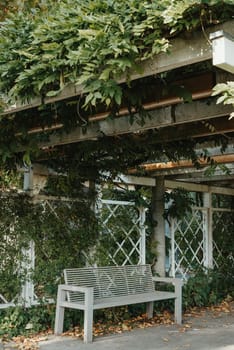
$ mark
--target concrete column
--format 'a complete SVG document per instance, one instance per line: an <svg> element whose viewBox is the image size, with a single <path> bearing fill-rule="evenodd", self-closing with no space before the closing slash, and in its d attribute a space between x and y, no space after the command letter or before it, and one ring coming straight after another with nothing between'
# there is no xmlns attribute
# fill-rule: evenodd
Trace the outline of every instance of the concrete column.
<svg viewBox="0 0 234 350"><path fill-rule="evenodd" d="M22 253L24 257L24 259L21 263L21 265L22 271L26 272L26 277L25 275L26 280L21 290L21 296L22 302L24 306L29 307L33 304L34 300L34 286L33 282L31 278L31 274L35 267L35 245L32 239L29 243L28 247L22 249ZM31 166L29 169L24 172L24 191L31 191L31 190L33 186L33 172Z"/></svg>
<svg viewBox="0 0 234 350"><path fill-rule="evenodd" d="M153 229L153 239L152 244L153 250L156 254L156 261L153 267L156 273L161 276L165 276L165 222L163 217L164 209L164 195L165 191L164 184L164 177L161 176L156 178L156 187L152 187L152 215L155 225Z"/></svg>
<svg viewBox="0 0 234 350"><path fill-rule="evenodd" d="M212 218L212 194L209 192L203 194L204 206L206 210L206 214L204 219L204 233L203 231L204 237L204 255L205 253L204 262L204 266L207 268L213 268L213 239Z"/></svg>
<svg viewBox="0 0 234 350"><path fill-rule="evenodd" d="M40 190L41 190L45 187L49 173L49 171L46 167L39 164L34 164L25 169L24 174L24 191L27 191L28 194L32 196L39 194Z"/></svg>

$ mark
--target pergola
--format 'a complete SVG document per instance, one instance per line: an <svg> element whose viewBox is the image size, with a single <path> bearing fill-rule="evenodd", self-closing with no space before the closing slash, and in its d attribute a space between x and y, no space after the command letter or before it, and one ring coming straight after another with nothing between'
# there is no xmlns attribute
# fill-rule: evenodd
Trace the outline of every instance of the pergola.
<svg viewBox="0 0 234 350"><path fill-rule="evenodd" d="M116 180L126 184L149 186L153 188L153 199L155 210L155 219L158 223L154 233L158 246L159 254L157 264L157 272L162 276L165 272L165 224L162 215L164 208L164 202L163 197L165 188L170 189L182 187L189 191L203 192L205 207L211 211L211 193L230 195L234 196L234 160L233 143L234 119L228 119L233 109L231 105L216 104L216 98L211 96L213 87L217 83L233 80L234 62L215 62L213 55L215 42L220 36L213 33L228 33L229 50L234 58L234 45L231 38L234 34L234 20L219 25L207 29L205 35L203 31L197 32L188 38L175 38L171 44L170 53L161 53L153 59L145 61L142 65L142 74L135 73L131 75L131 80L136 80L199 63L213 60L216 67L213 74L207 72L184 79L180 82L190 89L192 96L192 103L183 103L181 98L171 95L164 98L146 103L143 107L149 112L150 118L146 119L143 126L136 121L131 121L127 109L121 108L118 117L110 119L107 112L90 116L86 134L79 126L71 132L49 137L49 141L41 142L40 146L42 149L91 140L97 140L103 136L112 136L132 134L140 134L148 130L157 130L157 143L180 140L189 138L199 140L210 136L221 135L228 140L228 145L224 153L212 142L204 142L201 147L208 149L209 153L216 163L226 165L229 174L224 173L220 170L215 170L214 174L208 177L204 171L208 166L206 162L201 159L201 167L196 170L191 161L184 159L178 162L158 162L141 164L148 176L140 177L136 169L130 169L128 174L122 175ZM69 85L58 96L45 98L44 103L49 104L58 101L64 101L79 96L82 92L82 86ZM32 190L38 179L49 174L48 170L36 165L25 176L25 188ZM209 216L206 226L208 240L207 245L206 267L212 267L212 220ZM40 106L42 102L39 97L26 104L12 106L5 110L4 114L15 113ZM42 131L36 128L29 131L33 134ZM62 125L56 125L51 128L62 128ZM124 78L119 80L119 84L124 82Z"/></svg>

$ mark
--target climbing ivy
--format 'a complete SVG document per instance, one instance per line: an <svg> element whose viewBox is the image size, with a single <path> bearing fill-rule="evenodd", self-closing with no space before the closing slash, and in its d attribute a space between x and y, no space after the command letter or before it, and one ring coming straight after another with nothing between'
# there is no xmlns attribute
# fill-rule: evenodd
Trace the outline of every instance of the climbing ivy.
<svg viewBox="0 0 234 350"><path fill-rule="evenodd" d="M77 199L71 198L66 201L55 199L34 201L24 193L11 192L6 193L0 193L1 202L0 211L0 262L1 270L0 274L1 284L1 294L9 301L19 297L22 285L28 277L28 271L35 285L35 292L40 299L43 297L56 297L57 282L62 279L62 271L65 266L83 266L85 259L84 252L94 245L98 237L98 226L97 219L91 207L92 201L87 194ZM23 252L28 249L31 240L35 245L36 264L33 273L25 268L28 262L27 257Z"/></svg>
<svg viewBox="0 0 234 350"><path fill-rule="evenodd" d="M136 120L140 125L144 125L146 119L151 117L143 108L144 96L149 89L158 93L159 99L164 90L163 85L174 91L187 102L191 100L191 96L179 86L175 88L170 80L159 86L150 83L150 78L145 81L144 88L140 91L131 79L131 74L139 71L142 62L162 52L170 50L170 40L176 36L190 33L194 30L220 23L231 18L233 11L232 1L166 1L156 2L131 0L127 2L123 1L66 0L45 2L41 0L21 4L17 1L13 7L7 6L7 15L0 27L0 95L3 106L15 102L26 103L35 97L41 97L41 106L9 115L1 115L0 126L0 152L1 162L8 168L21 162L28 163L33 160L49 159L54 160L55 155L64 154L66 147L60 147L59 151L52 149L41 150L40 143L47 140L52 135L71 131L79 124L85 133L88 127L89 116L106 110L110 118L118 115L120 107L128 107L130 123ZM71 84L82 85L82 93L80 97L44 106L43 101L46 96L52 97L61 92ZM133 153L139 148L136 144L137 137L133 136L127 140L130 158L125 157L119 168L123 169L123 163L138 166L140 158L134 164L130 157L134 159ZM89 142L84 146L73 146L89 154L93 153L93 143ZM105 136L96 148L106 150L106 141ZM46 132L46 128L58 125L57 129ZM107 167L109 171L111 162L106 155ZM150 144L145 159L150 158ZM173 159L178 157L171 150L170 154ZM41 129L40 133L32 132L35 128ZM121 138L120 151L125 141ZM119 145L118 138L113 138L114 142ZM195 153L191 149L190 158ZM115 172L116 163L112 160ZM119 84L124 79L127 83ZM158 76L158 80L166 78Z"/></svg>
<svg viewBox="0 0 234 350"><path fill-rule="evenodd" d="M191 31L201 26L201 17L203 26L217 23L230 18L233 8L230 1L172 1L155 2L130 0L126 2L88 0L90 1L63 0L53 4L52 9L45 12L40 7L33 11L14 13L8 16L1 26L1 37L0 44L1 54L0 67L1 81L0 90L11 99L25 102L36 96L54 96L63 90L65 86L71 83L82 84L83 91L86 95L84 107L90 105L95 106L99 101L109 106L113 103L120 105L122 97L121 89L117 81L124 76L130 81L130 72L138 70L141 62L158 54L168 50L171 36L175 36L183 31Z"/></svg>
<svg viewBox="0 0 234 350"><path fill-rule="evenodd" d="M221 83L216 85L213 90L213 96L220 95L217 100L217 103L230 104L234 106L234 81L229 81L226 83ZM230 119L234 117L234 112L232 112L230 116Z"/></svg>

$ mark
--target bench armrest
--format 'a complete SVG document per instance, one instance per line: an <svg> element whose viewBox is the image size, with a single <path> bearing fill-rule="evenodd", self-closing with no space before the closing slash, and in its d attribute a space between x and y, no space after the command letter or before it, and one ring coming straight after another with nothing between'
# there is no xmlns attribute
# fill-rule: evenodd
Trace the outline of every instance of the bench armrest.
<svg viewBox="0 0 234 350"><path fill-rule="evenodd" d="M93 287L79 286L71 285L61 284L60 283L59 288L61 291L74 292L80 292L85 294L88 291L92 292L94 288Z"/></svg>
<svg viewBox="0 0 234 350"><path fill-rule="evenodd" d="M154 282L159 282L170 283L178 286L178 287L183 285L183 281L181 279L177 278L165 277L161 277L153 276L152 278Z"/></svg>
<svg viewBox="0 0 234 350"><path fill-rule="evenodd" d="M68 297L69 293L68 295L69 292L74 292L78 294L83 294L84 296L84 305L86 305L87 307L88 304L93 305L94 293L94 288L92 287L78 286L72 285L60 284L58 287L57 300L57 304L63 303L66 299L66 294Z"/></svg>
<svg viewBox="0 0 234 350"><path fill-rule="evenodd" d="M172 284L174 285L174 291L177 297L181 298L182 294L182 290L183 282L181 279L177 278L165 277L161 277L153 276L153 278L152 278L154 282L160 282Z"/></svg>

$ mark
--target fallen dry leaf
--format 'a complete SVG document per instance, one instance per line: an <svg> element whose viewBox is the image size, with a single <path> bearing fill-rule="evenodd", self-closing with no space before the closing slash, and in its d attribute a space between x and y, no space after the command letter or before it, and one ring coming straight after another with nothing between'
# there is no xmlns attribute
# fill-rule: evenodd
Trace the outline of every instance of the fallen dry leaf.
<svg viewBox="0 0 234 350"><path fill-rule="evenodd" d="M151 319L147 319L146 313L120 322L102 322L100 321L95 324L93 328L94 337L102 336L107 334L122 333L126 331L130 331L135 328L143 328L161 325L166 325L166 326L174 324L173 316L169 311L165 311L162 313L158 313ZM39 350L39 341L46 340L49 334L54 334L51 329L46 332L37 334L29 338L22 336L15 337L9 344L9 350L12 350L13 346L17 350ZM184 313L184 317L196 318L205 316L206 312L212 312L214 318L218 315L224 313L234 312L234 301L230 300L225 300L218 305L205 308L200 308L196 307L191 309ZM70 336L78 338L83 338L83 327L78 326L62 334L64 336ZM192 326L192 322L191 320L176 330L182 333L188 331ZM8 344L3 336L1 341L4 341L5 346L5 350L7 350ZM168 342L168 338L163 338L163 341ZM204 319L205 323L208 320Z"/></svg>

